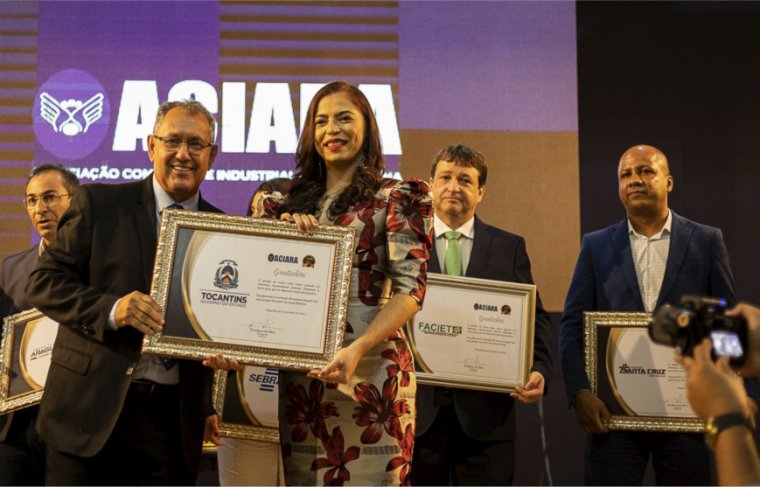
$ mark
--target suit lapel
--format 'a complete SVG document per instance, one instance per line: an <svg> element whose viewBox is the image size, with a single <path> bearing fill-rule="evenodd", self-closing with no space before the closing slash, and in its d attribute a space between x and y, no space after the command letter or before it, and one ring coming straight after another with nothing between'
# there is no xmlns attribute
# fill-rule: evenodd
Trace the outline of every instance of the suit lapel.
<svg viewBox="0 0 760 487"><path fill-rule="evenodd" d="M617 261L624 273L626 284L639 306L641 310L645 310L640 288L639 287L629 238L627 221L625 218L621 223L616 226L611 237L613 250Z"/></svg>
<svg viewBox="0 0 760 487"><path fill-rule="evenodd" d="M685 220L677 215L671 209L672 217L672 221L669 250L667 262L664 276L657 302L657 306L661 305L664 299L668 294L670 289L676 281L682 265L685 259L689 241L693 229Z"/></svg>
<svg viewBox="0 0 760 487"><path fill-rule="evenodd" d="M472 277L484 274L484 269L487 264L488 252L491 242L492 236L487 226L475 216L474 225L474 239L469 262L464 276Z"/></svg>
<svg viewBox="0 0 760 487"><path fill-rule="evenodd" d="M153 194L152 181L152 175L144 180L140 188L140 193L136 195L136 206L134 214L135 222L135 229L139 243L139 247L141 255L139 261L143 263L143 273L145 281L145 288L150 290L157 243L156 220L156 209L155 198Z"/></svg>
<svg viewBox="0 0 760 487"><path fill-rule="evenodd" d="M442 273L440 264L436 248L436 237L434 234L434 239L430 254L430 258L428 264L428 272L437 273Z"/></svg>

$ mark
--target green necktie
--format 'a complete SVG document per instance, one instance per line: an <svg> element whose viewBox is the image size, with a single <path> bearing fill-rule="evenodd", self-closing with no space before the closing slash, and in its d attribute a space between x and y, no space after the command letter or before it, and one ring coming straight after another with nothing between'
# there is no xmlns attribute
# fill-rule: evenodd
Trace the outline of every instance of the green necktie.
<svg viewBox="0 0 760 487"><path fill-rule="evenodd" d="M448 246L444 263L444 273L449 275L460 276L463 274L462 270L460 242L459 241L462 235L460 232L453 231L449 231L443 234L448 242Z"/></svg>

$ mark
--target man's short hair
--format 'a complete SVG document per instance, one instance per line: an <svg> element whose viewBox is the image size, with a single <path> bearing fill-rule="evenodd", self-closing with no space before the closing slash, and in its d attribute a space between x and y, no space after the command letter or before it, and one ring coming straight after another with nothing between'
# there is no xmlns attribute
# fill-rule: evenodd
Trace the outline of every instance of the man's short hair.
<svg viewBox="0 0 760 487"><path fill-rule="evenodd" d="M176 108L184 109L189 115L202 114L207 121L210 129L211 142L213 142L215 138L215 120L211 113L206 108L203 104L195 100L186 100L172 101L168 101L161 104L158 109L153 130L154 135L158 130L168 112Z"/></svg>
<svg viewBox="0 0 760 487"><path fill-rule="evenodd" d="M437 165L441 160L452 162L459 166L475 168L478 172L478 184L480 188L486 184L487 176L487 165L484 156L475 150L463 144L454 144L443 148L435 156L431 169L431 177L434 177Z"/></svg>
<svg viewBox="0 0 760 487"><path fill-rule="evenodd" d="M33 167L28 176L27 181L27 185L32 178L43 173L51 171L56 171L60 173L63 179L64 186L69 194L73 194L78 190L80 183L76 175L66 167L60 164L43 164L38 166Z"/></svg>

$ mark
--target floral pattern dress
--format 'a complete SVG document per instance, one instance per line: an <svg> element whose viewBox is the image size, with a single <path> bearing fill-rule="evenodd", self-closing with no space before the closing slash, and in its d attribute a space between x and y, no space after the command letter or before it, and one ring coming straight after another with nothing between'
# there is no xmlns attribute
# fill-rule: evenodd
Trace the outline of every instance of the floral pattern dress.
<svg viewBox="0 0 760 487"><path fill-rule="evenodd" d="M411 352L402 331L398 330L363 356L350 383L345 385L327 384L299 373L280 371L280 430L287 485L408 485L414 439L416 380ZM333 220L328 219L326 210L333 201L324 200L319 223L356 227L358 235L354 258L344 347L361 335L387 300L390 292L407 294L421 303L425 293L427 263L432 242L432 204L427 184L417 180L404 181L385 180L372 201L356 206Z"/></svg>

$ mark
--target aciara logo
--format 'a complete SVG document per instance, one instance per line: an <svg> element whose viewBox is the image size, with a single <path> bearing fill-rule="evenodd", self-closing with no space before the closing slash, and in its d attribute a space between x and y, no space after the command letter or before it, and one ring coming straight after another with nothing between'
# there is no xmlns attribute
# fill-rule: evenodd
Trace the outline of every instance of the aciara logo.
<svg viewBox="0 0 760 487"><path fill-rule="evenodd" d="M110 118L110 105L104 88L97 79L85 71L74 69L68 69L59 72L50 77L38 90L33 109L34 129L37 141L50 153L65 160L79 159L92 153L103 141L108 130Z"/></svg>

